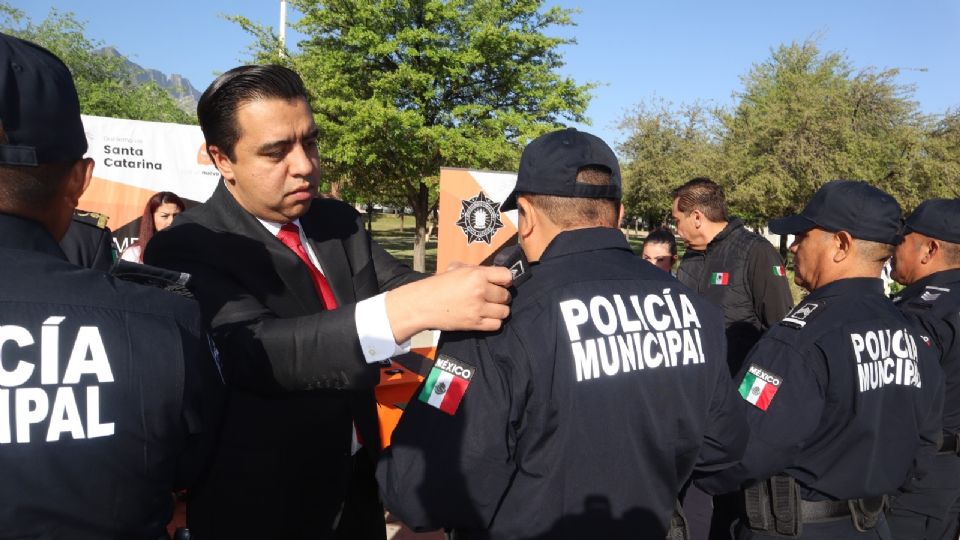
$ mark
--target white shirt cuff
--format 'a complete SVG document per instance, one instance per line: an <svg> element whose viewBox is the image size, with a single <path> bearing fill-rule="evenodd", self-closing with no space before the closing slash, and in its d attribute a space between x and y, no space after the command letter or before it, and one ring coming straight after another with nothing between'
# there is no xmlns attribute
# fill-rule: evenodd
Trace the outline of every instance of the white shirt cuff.
<svg viewBox="0 0 960 540"><path fill-rule="evenodd" d="M410 348L410 340L406 341L400 344L396 344L387 314L385 300L385 293L357 302L355 309L355 320L359 341L366 362L371 364L386 360L394 356L408 352Z"/></svg>

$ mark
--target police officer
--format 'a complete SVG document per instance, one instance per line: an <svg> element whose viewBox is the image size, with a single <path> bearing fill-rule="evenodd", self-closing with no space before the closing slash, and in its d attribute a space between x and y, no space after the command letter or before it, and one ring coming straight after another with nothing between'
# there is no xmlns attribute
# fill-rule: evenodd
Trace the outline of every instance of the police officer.
<svg viewBox="0 0 960 540"><path fill-rule="evenodd" d="M113 248L112 233L107 226L108 216L99 213L80 210L74 210L72 222L66 233L60 242L60 246L68 260L80 266L106 271L110 270L115 259Z"/></svg>
<svg viewBox="0 0 960 540"><path fill-rule="evenodd" d="M93 172L93 160L83 157L87 147L76 91L67 67L50 52L26 41L0 34L0 329L0 469L0 535L13 538L164 539L173 506L171 490L187 485L197 473L212 431L216 386L207 383L217 376L195 304L190 300L155 289L118 281L104 273L69 264L57 242L69 227L74 209Z"/></svg>
<svg viewBox="0 0 960 540"><path fill-rule="evenodd" d="M593 135L570 129L549 133L533 141L522 153L516 187L502 207L519 212L518 237L526 259L513 263L516 287L510 318L497 334L444 333L433 369L406 410L379 465L378 478L386 507L415 530L453 529L455 538L664 538L681 485L694 473L721 470L737 460L745 443L742 401L737 398L726 367L723 328L719 311L667 274L635 257L618 227L622 179L617 161L609 146Z"/></svg>
<svg viewBox="0 0 960 540"><path fill-rule="evenodd" d="M900 207L890 195L861 181L832 181L817 191L800 214L770 222L772 232L797 235L790 248L795 257L796 283L811 292L800 305L766 333L748 355L738 381L740 394L747 404L751 438L742 460L735 468L703 481L700 486L716 493L744 488L739 538L890 538L883 514L885 496L924 471L913 469L915 459L921 464L939 445L943 379L934 352L883 293L880 269L898 242Z"/></svg>
<svg viewBox="0 0 960 540"><path fill-rule="evenodd" d="M956 223L960 210L960 200L935 199L921 203L906 220L903 241L897 248L893 260L893 279L907 287L894 297L893 301L902 312L917 322L939 351L941 365L945 373L945 395L943 421L943 442L928 474L919 482L910 486L894 500L888 518L894 539L957 539L960 534L960 461L958 443L960 436L960 228Z"/></svg>

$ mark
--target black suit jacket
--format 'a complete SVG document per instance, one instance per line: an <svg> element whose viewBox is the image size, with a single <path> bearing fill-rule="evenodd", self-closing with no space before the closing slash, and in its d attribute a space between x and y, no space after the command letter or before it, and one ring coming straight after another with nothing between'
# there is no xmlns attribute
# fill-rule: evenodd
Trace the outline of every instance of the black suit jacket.
<svg viewBox="0 0 960 540"><path fill-rule="evenodd" d="M244 520L243 537L253 537L256 529L249 521L292 528L264 529L265 534L293 536L319 528L338 510L348 479L351 420L355 421L367 449L375 454L380 445L373 390L379 379L379 366L366 364L359 345L354 316L356 302L421 277L388 254L365 233L360 215L350 206L337 200L317 199L299 220L337 299L337 309L323 311L308 269L301 260L240 206L222 183L205 203L180 215L173 226L155 235L148 246L144 262L192 274L190 287L197 296L219 352L222 370L230 392L217 459L207 481L196 493L191 525L226 530L223 521L232 515Z"/></svg>

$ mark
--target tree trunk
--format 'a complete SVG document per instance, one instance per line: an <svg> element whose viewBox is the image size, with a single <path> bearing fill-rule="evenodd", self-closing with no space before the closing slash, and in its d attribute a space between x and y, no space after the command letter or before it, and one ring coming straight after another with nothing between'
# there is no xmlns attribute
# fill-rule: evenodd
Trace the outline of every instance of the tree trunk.
<svg viewBox="0 0 960 540"><path fill-rule="evenodd" d="M787 262L788 247L787 243L788 239L788 235L780 235L779 250L781 257L786 264L786 260Z"/></svg>
<svg viewBox="0 0 960 540"><path fill-rule="evenodd" d="M367 232L372 235L373 208L373 206L370 202L366 204L367 220Z"/></svg>
<svg viewBox="0 0 960 540"><path fill-rule="evenodd" d="M413 259L413 269L420 272L426 272L425 263L427 236L427 225L429 214L429 191L427 185L421 181L418 186L418 191L410 202L414 213L415 221L415 229Z"/></svg>
<svg viewBox="0 0 960 540"><path fill-rule="evenodd" d="M403 209L401 209L399 214L400 220L400 231L401 233L405 232L404 229L404 213Z"/></svg>

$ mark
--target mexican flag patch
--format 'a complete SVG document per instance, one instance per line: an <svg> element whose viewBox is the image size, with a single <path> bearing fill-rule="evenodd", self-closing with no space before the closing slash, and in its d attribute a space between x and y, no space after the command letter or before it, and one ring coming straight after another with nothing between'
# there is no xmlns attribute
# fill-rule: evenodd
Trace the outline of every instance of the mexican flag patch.
<svg viewBox="0 0 960 540"><path fill-rule="evenodd" d="M475 368L446 355L440 354L434 364L419 394L419 400L441 410L451 416L455 413L466 391L472 377L475 372Z"/></svg>
<svg viewBox="0 0 960 540"><path fill-rule="evenodd" d="M710 283L712 285L728 285L729 281L729 273L725 272L715 272L711 274Z"/></svg>
<svg viewBox="0 0 960 540"><path fill-rule="evenodd" d="M782 277L786 276L786 274L784 266L774 266L773 265L772 270L773 275Z"/></svg>
<svg viewBox="0 0 960 540"><path fill-rule="evenodd" d="M765 411L767 410L783 380L778 376L762 369L752 364L739 387L739 393L746 401Z"/></svg>

